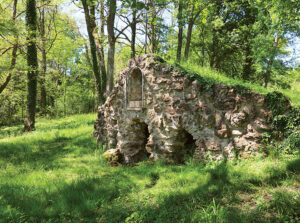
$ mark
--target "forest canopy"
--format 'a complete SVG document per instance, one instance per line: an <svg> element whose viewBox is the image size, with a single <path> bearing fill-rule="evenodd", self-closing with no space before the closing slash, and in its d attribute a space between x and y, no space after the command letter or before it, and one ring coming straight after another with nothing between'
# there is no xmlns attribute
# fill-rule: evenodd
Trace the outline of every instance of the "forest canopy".
<svg viewBox="0 0 300 223"><path fill-rule="evenodd" d="M298 95L300 77L299 56L299 39L300 29L299 18L300 2L293 0L184 0L64 0L2 0L0 4L0 125L23 121L28 114L49 117L80 113L94 112L98 104L102 104L112 88L119 71L126 66L127 59L146 53L156 54L171 62L201 71L206 67L212 73L234 80L239 80L250 85L260 85L268 89L286 91L288 96ZM300 100L296 98L294 104L299 104ZM31 59L33 63L27 63Z"/></svg>

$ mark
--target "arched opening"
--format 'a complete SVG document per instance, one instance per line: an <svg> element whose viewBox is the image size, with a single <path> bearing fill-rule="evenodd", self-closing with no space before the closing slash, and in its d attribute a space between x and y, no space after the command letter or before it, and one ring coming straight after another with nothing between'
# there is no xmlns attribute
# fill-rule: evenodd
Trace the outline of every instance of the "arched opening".
<svg viewBox="0 0 300 223"><path fill-rule="evenodd" d="M146 147L147 144L149 139L150 134L149 132L148 125L144 122L139 120L135 120L132 125L130 129L130 134L131 138L130 143L130 151L132 151L133 156L130 157L131 161L135 162L139 162L148 159L150 155L151 154L147 152Z"/></svg>
<svg viewBox="0 0 300 223"><path fill-rule="evenodd" d="M127 93L128 101L128 108L140 108L142 107L143 95L143 76L141 70L137 67L136 67L132 69L128 75L127 80L127 89L128 95Z"/></svg>
<svg viewBox="0 0 300 223"><path fill-rule="evenodd" d="M193 157L196 147L196 141L190 133L184 129L181 129L178 133L178 138L177 136L178 143L179 141L182 146L180 147L180 151L178 151L178 161L181 163L183 163L188 159Z"/></svg>

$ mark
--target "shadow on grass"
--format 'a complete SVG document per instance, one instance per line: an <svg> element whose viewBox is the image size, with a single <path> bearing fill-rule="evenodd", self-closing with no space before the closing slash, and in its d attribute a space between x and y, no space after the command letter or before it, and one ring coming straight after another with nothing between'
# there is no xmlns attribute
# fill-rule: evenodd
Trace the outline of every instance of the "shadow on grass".
<svg viewBox="0 0 300 223"><path fill-rule="evenodd" d="M130 178L135 177L144 180L149 180L150 183L145 185L145 190L150 190L160 186L159 182L162 178L164 171L178 173L188 167L180 166L162 166L146 164L134 167L120 167L108 169L108 174L101 177L87 177L68 183L63 180L57 182L51 182L49 186L33 187L28 187L21 184L12 184L0 183L0 221L5 218L5 222L56 222L123 222L127 221L140 222L240 222L277 222L283 220L265 216L265 210L256 208L247 212L242 208L238 193L249 193L253 185L258 186L266 183L272 186L279 185L287 176L285 171L274 167L267 170L268 175L261 179L257 177L241 178L238 174L232 175L226 162L221 162L211 167L195 166L199 172L199 175L208 174L208 180L202 183L198 178L193 179L199 182L198 186L191 191L187 192L174 191L163 194L156 199L154 203L132 199L129 194L141 192L141 189L137 190L137 185ZM56 168L55 160L69 153L79 156L86 153L91 153L96 147L92 137L84 136L71 139L60 137L47 141L40 140L33 144L20 143L16 144L10 143L4 143L5 149L0 150L0 159L5 159L17 166L21 161L37 166L43 166L47 168ZM290 197L279 194L270 202L275 211L281 210L293 216L297 212L288 209L299 204L299 200L292 201ZM299 158L288 164L287 171L298 171Z"/></svg>
<svg viewBox="0 0 300 223"><path fill-rule="evenodd" d="M200 186L195 189L191 192L187 194L174 192L174 193L164 197L158 207L148 207L148 209L138 209L134 215L132 215L134 220L146 222L182 222L193 222L241 222L244 216L241 216L241 210L234 208L224 208L219 205L224 197L229 200L233 201L237 190L234 185L230 182L226 162L221 162L221 163L207 170L210 176L209 180L205 184L199 183ZM142 220L147 219L146 221Z"/></svg>
<svg viewBox="0 0 300 223"><path fill-rule="evenodd" d="M237 194L240 193L247 193L251 190L249 187L249 182L231 182L226 162L221 162L221 163L205 171L211 176L205 184L199 182L199 186L189 193L181 192L172 192L162 198L158 206L137 207L135 211L131 213L130 219L135 222L160 222L164 223L181 222L248 222L271 222L282 221L275 216L267 216L265 210L258 209L254 202L254 209L245 211L242 207L241 201ZM270 179L266 178L270 185L278 185L284 178L281 174L273 176L271 173ZM290 208L291 202L287 199L282 199L282 204L285 210ZM278 203L277 198L274 198L273 203ZM296 201L293 205L298 204L300 200ZM279 209L275 208L275 213Z"/></svg>
<svg viewBox="0 0 300 223"><path fill-rule="evenodd" d="M20 165L24 163L36 165L41 164L46 164L55 160L59 156L61 156L68 151L61 149L68 143L68 139L55 138L51 140L39 140L31 143L27 142L21 143L22 142L14 143L2 143L0 150L0 159L6 160L6 161L15 165Z"/></svg>
<svg viewBox="0 0 300 223"><path fill-rule="evenodd" d="M113 201L128 192L136 186L121 172L117 172L111 175L98 178L85 178L74 181L70 184L63 182L57 182L57 185L49 191L44 188L32 187L28 187L21 185L0 184L0 193L2 196L0 202L0 219L6 219L6 221L19 222L49 222L98 222L100 217L109 214L111 222L118 222L118 219L124 219L129 211L127 207ZM124 183L121 184L116 183L116 180Z"/></svg>
<svg viewBox="0 0 300 223"><path fill-rule="evenodd" d="M222 162L212 167L200 168L195 167L201 174L205 173L209 176L206 182L199 181L199 186L189 192L171 191L156 198L155 205L151 202L132 199L129 194L142 192L130 177L135 177L145 180L150 180L150 184L145 186L144 190L150 190L154 187L158 187L162 174L158 172L157 165L145 165L134 167L119 167L111 169L104 175L100 177L85 177L68 183L63 180L51 183L48 187L27 187L23 185L0 184L0 218L14 222L56 222L146 222L160 222L164 223L173 222L273 222L284 220L271 216L266 216L264 209L256 208L247 212L242 208L238 193L247 193L250 189L245 182L233 181L226 162ZM270 202L271 207L276 211L281 210L289 214L288 218L296 214L295 210L289 209L300 204L300 199L292 201L291 197L282 193L276 195ZM177 166L162 166L158 168L164 171L171 168L172 172L183 167ZM279 182L283 178L279 177L271 181ZM195 177L195 181L200 180Z"/></svg>
<svg viewBox="0 0 300 223"><path fill-rule="evenodd" d="M296 159L292 161L290 161L287 165L287 170L288 170L293 173L298 174L300 174L300 158L299 158L297 159Z"/></svg>

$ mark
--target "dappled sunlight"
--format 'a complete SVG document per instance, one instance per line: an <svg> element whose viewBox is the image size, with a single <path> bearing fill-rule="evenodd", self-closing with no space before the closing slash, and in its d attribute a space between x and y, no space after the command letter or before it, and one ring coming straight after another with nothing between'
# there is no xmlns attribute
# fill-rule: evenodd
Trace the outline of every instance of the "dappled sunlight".
<svg viewBox="0 0 300 223"><path fill-rule="evenodd" d="M42 128L34 133L2 139L0 153L0 219L19 222L23 219L58 221L79 221L83 219L89 222L123 222L127 219L131 219L137 222L177 222L182 220L186 222L231 222L272 221L285 218L285 212L292 216L299 214L295 208L288 207L300 205L298 159L292 155L288 155L277 158L263 158L259 156L251 159L201 163L193 162L188 162L184 165L168 165L161 161L154 163L146 161L132 167L122 166L110 167L102 156L103 150L98 147L92 135L94 115L64 117L52 125L48 120L41 120L36 124Z"/></svg>

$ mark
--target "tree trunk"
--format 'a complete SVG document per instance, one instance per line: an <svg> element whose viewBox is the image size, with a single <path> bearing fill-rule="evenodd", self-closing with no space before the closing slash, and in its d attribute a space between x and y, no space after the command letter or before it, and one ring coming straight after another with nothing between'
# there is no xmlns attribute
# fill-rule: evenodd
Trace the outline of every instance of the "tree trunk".
<svg viewBox="0 0 300 223"><path fill-rule="evenodd" d="M2 93L7 86L11 79L11 73L9 73L5 80L3 84L1 84L0 89L0 95Z"/></svg>
<svg viewBox="0 0 300 223"><path fill-rule="evenodd" d="M250 45L251 44L247 43L245 50L245 63L243 67L243 72L242 76L243 80L249 80L252 70L253 60L251 57L251 50ZM248 42L248 41L247 39L246 42Z"/></svg>
<svg viewBox="0 0 300 223"><path fill-rule="evenodd" d="M210 67L212 68L216 68L216 64L218 52L218 39L217 34L218 36L218 30L214 28L212 32L213 34L212 44L210 58Z"/></svg>
<svg viewBox="0 0 300 223"><path fill-rule="evenodd" d="M179 0L178 15L177 17L178 21L178 39L177 52L177 56L176 58L179 63L181 60L182 45L183 37L183 23L182 14L183 8L183 4L181 0Z"/></svg>
<svg viewBox="0 0 300 223"><path fill-rule="evenodd" d="M195 15L194 14L194 9L195 5L193 5L191 9L189 21L188 19L188 23L187 38L186 43L185 50L184 54L185 60L188 60L190 48L191 41L193 28L194 24L196 20L199 16L201 12L205 7L202 8L197 11Z"/></svg>
<svg viewBox="0 0 300 223"><path fill-rule="evenodd" d="M16 34L15 37L15 41L16 41L14 45L13 44L12 56L10 68L10 70L13 70L15 66L16 62L17 55L18 43L18 34ZM2 93L7 86L11 79L12 73L10 72L6 78L3 84L1 85L0 86L0 94ZM17 4L18 0L14 0L13 9L13 13L12 18L13 22L15 22L17 10Z"/></svg>
<svg viewBox="0 0 300 223"><path fill-rule="evenodd" d="M104 35L104 20L102 12L99 13L101 13L100 18L100 23L101 21L100 28L101 36L99 37L98 33L98 29L96 23L95 11L95 7L94 5L90 7L90 11L91 27L93 31L93 34L97 50L97 55L98 55L100 71L101 83L102 94L104 98L106 82L106 73L105 62L103 45ZM103 6L101 4L100 8L100 10L104 10ZM104 2L99 2L102 4Z"/></svg>
<svg viewBox="0 0 300 223"><path fill-rule="evenodd" d="M148 18L148 13L146 13L146 48L147 46L147 36L149 39L149 47L150 53L156 53L157 48L156 31L156 10L154 0L149 0L148 5L149 3L150 9L150 15L149 19ZM149 20L149 32L148 31L148 20ZM145 52L146 54L146 49Z"/></svg>
<svg viewBox="0 0 300 223"><path fill-rule="evenodd" d="M96 94L97 104L101 104L104 102L101 80L100 73L98 65L97 55L97 51L94 37L92 27L89 9L86 0L82 0L82 4L84 9L85 18L86 22L88 35L89 37L90 47L92 60L93 70L95 82Z"/></svg>
<svg viewBox="0 0 300 223"><path fill-rule="evenodd" d="M156 11L154 3L154 0L150 0L149 2L151 6L151 14L150 31L151 29L150 36L150 52L152 53L156 53L157 44L156 37L156 27L155 23L156 17Z"/></svg>
<svg viewBox="0 0 300 223"><path fill-rule="evenodd" d="M40 84L40 105L41 113L44 114L46 113L46 96L45 79L47 67L47 59L46 46L45 27L45 10L43 6L41 13L41 36L42 44L41 48L42 56L42 72L41 72L39 80Z"/></svg>
<svg viewBox="0 0 300 223"><path fill-rule="evenodd" d="M10 68L10 70L12 70L14 69L16 62L17 55L18 43L16 43L13 47L12 56ZM6 78L4 82L0 87L0 94L2 93L7 86L11 79L12 75L11 71L10 72Z"/></svg>
<svg viewBox="0 0 300 223"><path fill-rule="evenodd" d="M31 131L35 130L35 115L36 107L37 85L38 63L37 55L36 40L37 22L36 24L37 19L36 8L36 0L27 0L26 11L26 17L27 39L27 62L28 68L27 77L28 81L27 86L28 90L27 99L27 116L24 127L24 131Z"/></svg>
<svg viewBox="0 0 300 223"><path fill-rule="evenodd" d="M103 95L107 95L106 94L105 92L106 90L107 78L107 74L105 64L104 47L105 34L104 33L105 18L104 11L104 0L100 0L100 37L99 39L100 43L99 50L101 55L100 62L100 66L102 81L102 87ZM103 97L106 98L105 96Z"/></svg>
<svg viewBox="0 0 300 223"><path fill-rule="evenodd" d="M130 24L132 34L131 37L131 58L135 57L136 53L135 48L136 34L136 30L137 20L136 15L137 11L135 7L133 10L132 18L133 16L132 21L131 26ZM134 0L135 5L136 4L136 0Z"/></svg>
<svg viewBox="0 0 300 223"><path fill-rule="evenodd" d="M42 53L42 76L40 78L40 99L41 113L44 114L46 113L47 99L47 94L45 84L45 79L47 67L46 51L43 48Z"/></svg>
<svg viewBox="0 0 300 223"><path fill-rule="evenodd" d="M107 91L106 89L107 95L111 92L111 91L113 87L114 75L114 60L115 48L115 44L113 43L109 43L108 53L107 62L107 69L108 73L107 84Z"/></svg>
<svg viewBox="0 0 300 223"><path fill-rule="evenodd" d="M202 25L202 48L201 52L202 56L202 61L201 62L202 66L204 66L205 58L205 39L204 28Z"/></svg>
<svg viewBox="0 0 300 223"><path fill-rule="evenodd" d="M147 54L148 42L148 10L146 7L145 12L146 10L145 15L145 41L144 46L145 54Z"/></svg>
<svg viewBox="0 0 300 223"><path fill-rule="evenodd" d="M267 86L270 80L271 72L271 68L274 61L276 48L278 44L278 36L276 36L273 44L273 52L271 54L270 60L268 62L267 66L267 70L264 76L264 80L263 87L267 88Z"/></svg>
<svg viewBox="0 0 300 223"><path fill-rule="evenodd" d="M186 42L184 56L186 61L187 59L188 61L190 47L192 34L192 30L193 28L194 22L193 18L190 18L188 23L187 38Z"/></svg>
<svg viewBox="0 0 300 223"><path fill-rule="evenodd" d="M90 59L88 46L86 45L88 44L84 43L85 50L85 54L88 65L92 68L93 67Z"/></svg>
<svg viewBox="0 0 300 223"><path fill-rule="evenodd" d="M116 10L116 0L110 0L109 3L108 15L107 19L107 23L108 43L108 49L107 68L107 91L106 89L107 95L112 91L114 80L114 64L115 44L114 25Z"/></svg>

